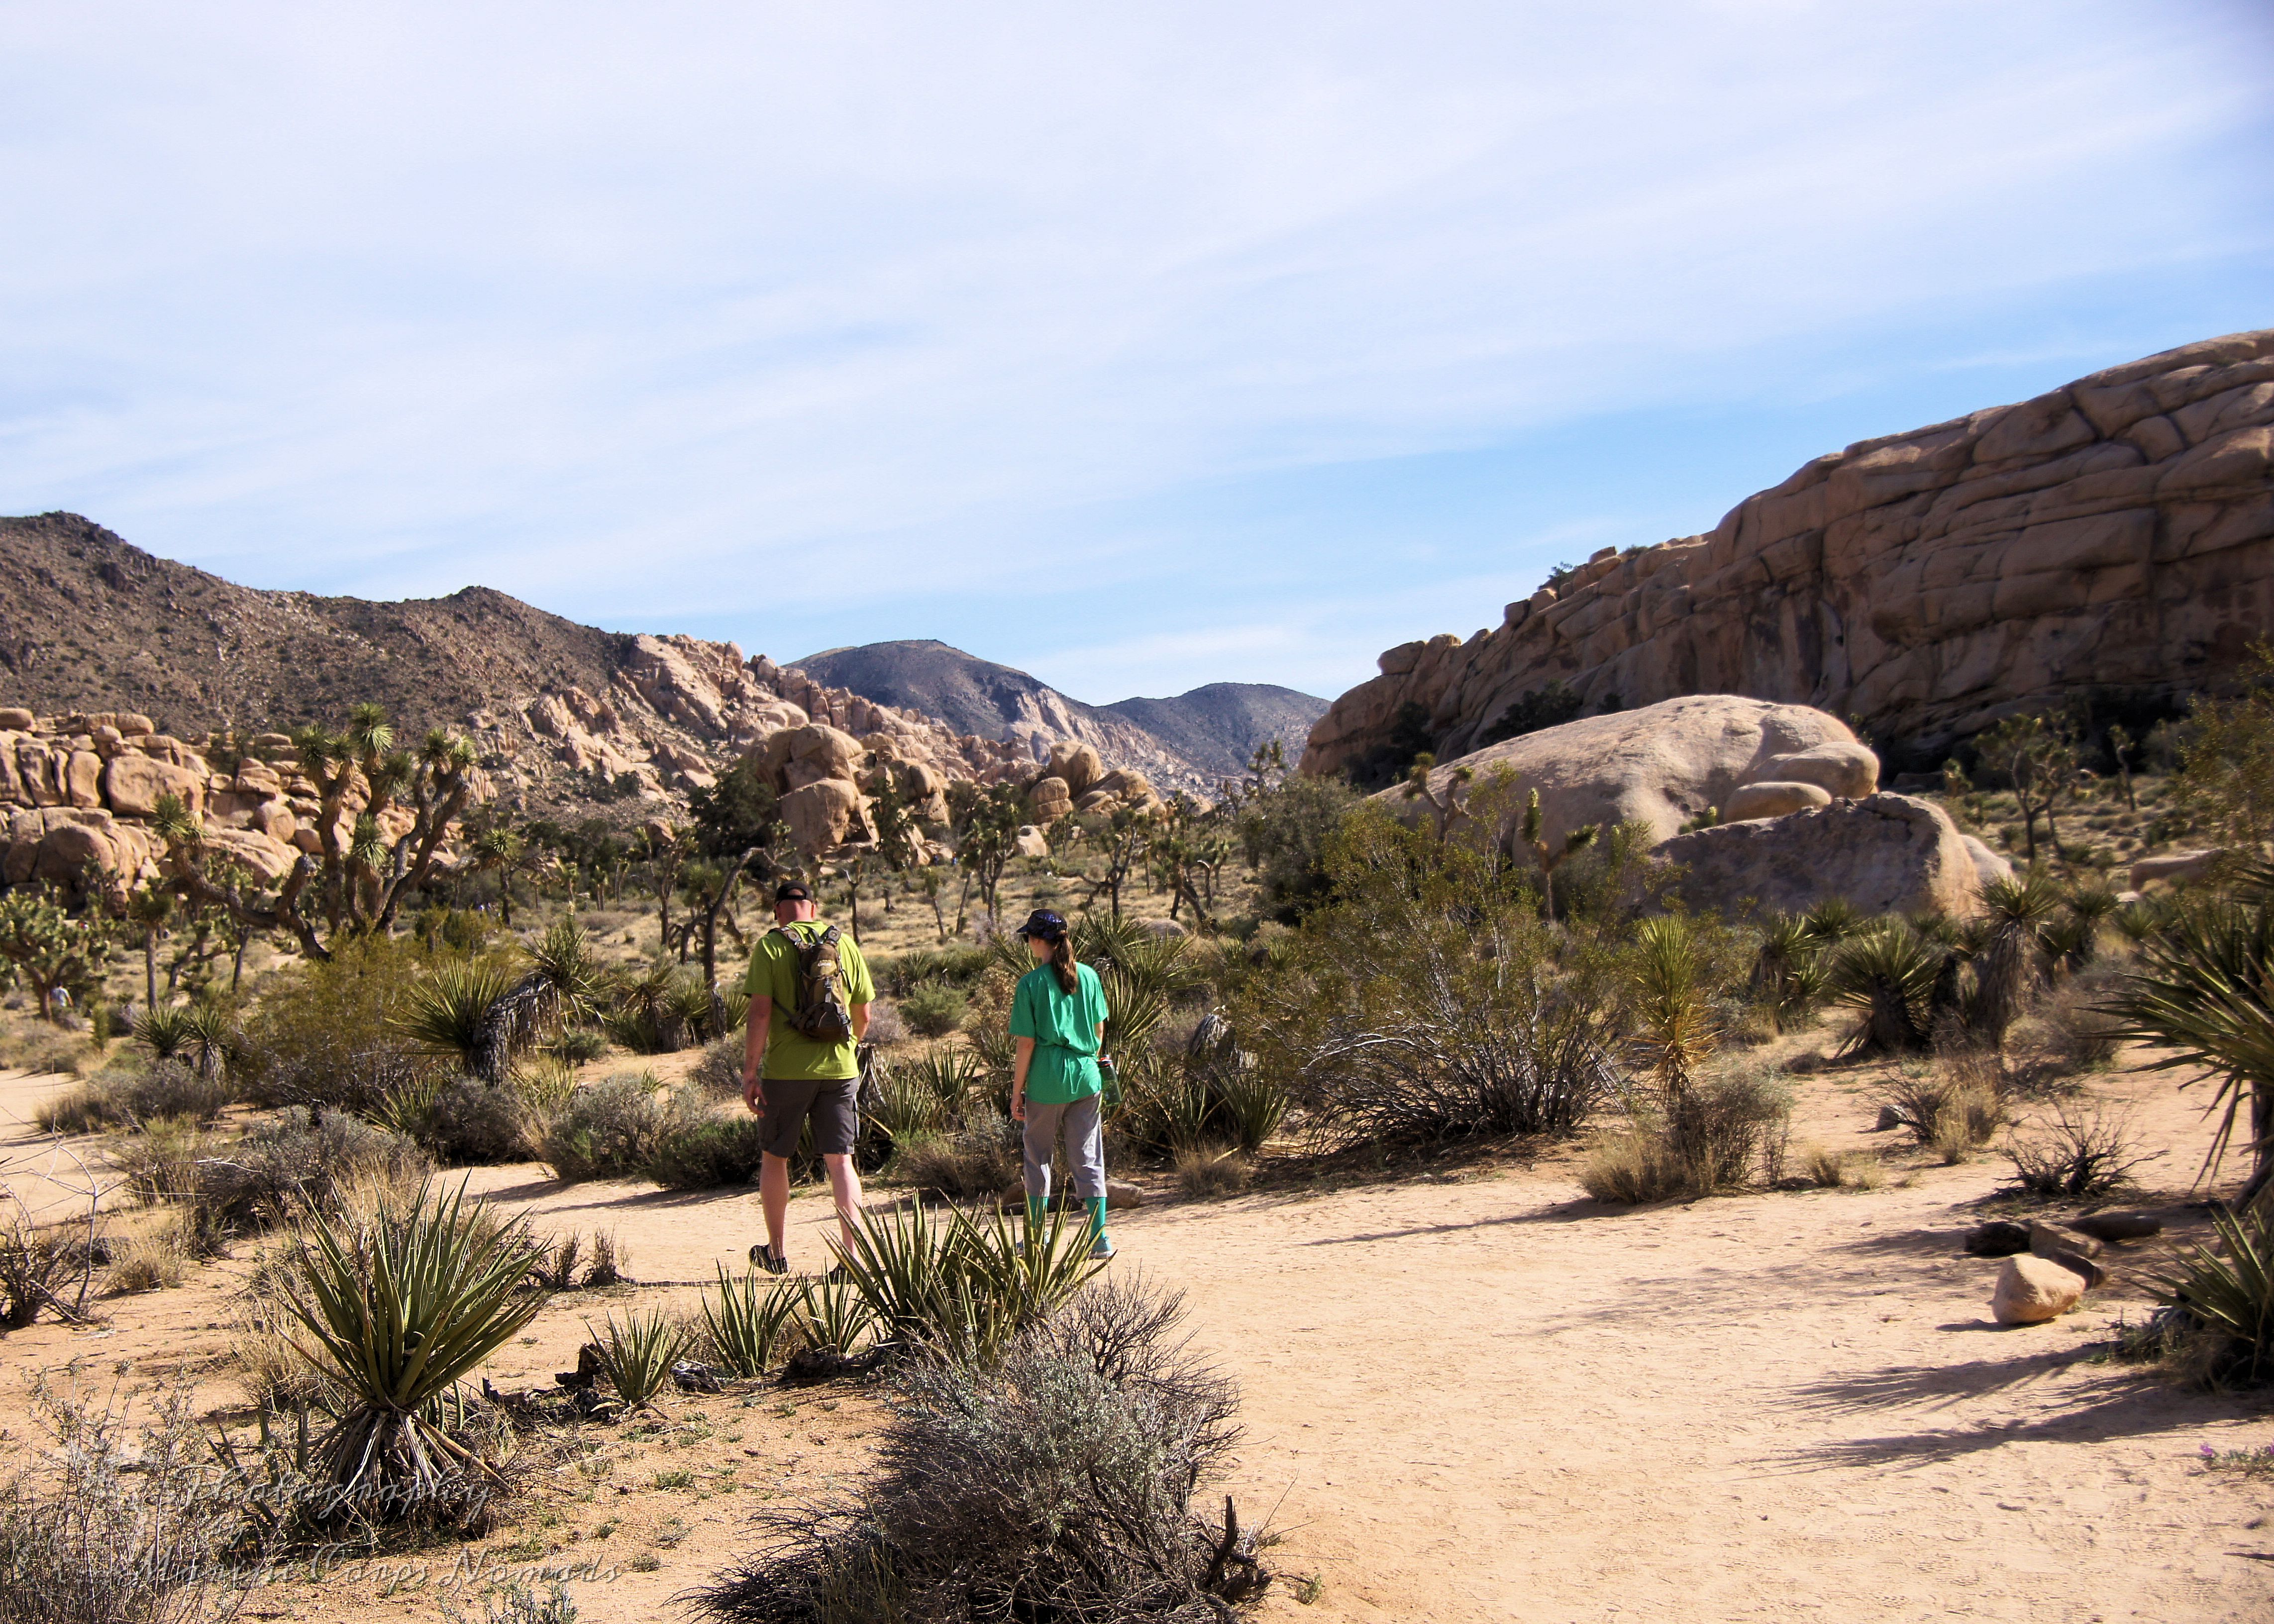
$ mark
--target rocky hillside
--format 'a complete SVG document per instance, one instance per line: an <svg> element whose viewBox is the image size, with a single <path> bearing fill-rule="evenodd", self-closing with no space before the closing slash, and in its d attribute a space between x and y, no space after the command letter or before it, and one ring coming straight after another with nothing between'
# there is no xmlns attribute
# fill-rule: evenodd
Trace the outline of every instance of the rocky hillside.
<svg viewBox="0 0 2274 1624"><path fill-rule="evenodd" d="M725 643L610 633L579 625L486 589L471 588L444 598L388 603L249 589L146 553L77 515L0 520L0 701L41 716L133 712L156 734L201 738L222 727L244 735L343 720L345 707L363 698L380 701L406 732L440 726L467 732L498 790L528 811L587 806L596 800L651 800L708 781L736 756L783 732L818 723L859 740L886 737L892 759L925 767L946 778L1025 779L1036 771L1028 753L828 686Z"/></svg>
<svg viewBox="0 0 2274 1624"><path fill-rule="evenodd" d="M1040 761L1052 741L1070 740L1091 745L1110 766L1135 768L1161 787L1210 793L1219 781L1240 771L1257 745L1276 736L1295 744L1326 709L1326 701L1268 685L1213 684L1170 699L1135 699L1095 707L1065 695L1023 672L982 659L936 640L903 640L825 650L795 662L808 675L881 703L938 718L962 733L1024 743Z"/></svg>
<svg viewBox="0 0 2274 1624"><path fill-rule="evenodd" d="M1505 732L1510 710L1561 681L1589 713L1704 692L1803 703L1864 723L1893 769L1934 766L1952 743L2010 711L2090 692L2108 705L2150 710L2230 676L2251 643L2274 634L2274 329L2210 340L2097 373L2038 398L1849 447L1810 462L1779 486L1745 499L1711 532L1623 552L1607 548L1559 585L1507 605L1501 625L1465 641L1449 633L1382 654L1379 676L1341 696L1310 733L1304 771L1322 775L1419 733L1447 760Z"/></svg>

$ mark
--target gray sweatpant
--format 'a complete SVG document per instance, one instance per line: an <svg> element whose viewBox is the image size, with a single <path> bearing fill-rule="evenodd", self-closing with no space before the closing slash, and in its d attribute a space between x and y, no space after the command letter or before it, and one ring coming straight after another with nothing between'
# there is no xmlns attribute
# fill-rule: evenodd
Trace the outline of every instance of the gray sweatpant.
<svg viewBox="0 0 2274 1624"><path fill-rule="evenodd" d="M1028 1099L1023 1138L1025 1188L1029 1198L1045 1199L1050 1195L1053 1145L1063 1130L1073 1192L1081 1199L1103 1199L1106 1194L1101 1121L1101 1095L1094 1094L1066 1103L1042 1103Z"/></svg>

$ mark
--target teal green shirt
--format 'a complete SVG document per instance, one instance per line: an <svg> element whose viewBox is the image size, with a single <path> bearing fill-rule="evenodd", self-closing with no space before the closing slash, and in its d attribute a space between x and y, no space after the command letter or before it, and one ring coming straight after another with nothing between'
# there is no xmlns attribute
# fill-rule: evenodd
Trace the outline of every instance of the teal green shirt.
<svg viewBox="0 0 2274 1624"><path fill-rule="evenodd" d="M1035 1047L1027 1079L1026 1096L1041 1104L1064 1104L1101 1093L1102 1080L1096 1057L1100 1047L1099 1028L1110 1014L1100 979L1089 965L1077 964L1077 992L1065 993L1053 969L1043 965L1023 976L1017 985L1010 1019L1011 1035L1035 1039Z"/></svg>
<svg viewBox="0 0 2274 1624"><path fill-rule="evenodd" d="M857 1040L850 1037L839 1043L820 1042L794 1031L783 1018L772 1021L762 1076L775 1080L845 1079L858 1077ZM769 996L782 1017L795 1009L798 1002L798 953L779 932L787 929L809 944L827 929L825 922L800 922L769 931L754 948L745 986L752 998ZM837 944L840 973L840 993L848 1010L875 1001L873 979L857 944L841 929Z"/></svg>

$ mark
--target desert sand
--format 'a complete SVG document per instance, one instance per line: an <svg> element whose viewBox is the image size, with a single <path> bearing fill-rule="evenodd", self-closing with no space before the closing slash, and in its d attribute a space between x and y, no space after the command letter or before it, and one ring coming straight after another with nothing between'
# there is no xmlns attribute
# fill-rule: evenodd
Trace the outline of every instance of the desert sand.
<svg viewBox="0 0 2274 1624"><path fill-rule="evenodd" d="M1767 1192L1625 1211L1584 1199L1567 1149L1532 1164L1468 1162L1200 1203L1163 1198L1115 1220L1122 1269L1187 1292L1193 1338L1242 1383L1246 1437L1228 1482L1247 1519L1271 1514L1277 1583L1259 1617L1361 1620L2237 1620L2266 1617L2274 1600L2274 1481L2202 1470L2198 1450L2266 1443L2267 1399L2193 1393L2098 1358L2119 1317L2143 1312L2142 1274L2207 1226L2187 1188L2208 1135L2171 1075L2128 1071L2097 1080L2096 1094L2135 1101L2146 1137L2169 1147L2133 1206L2165 1214L2165 1240L2115 1251L2111 1282L2053 1326L2001 1330L1987 1319L1994 1266L1959 1250L2007 1166L1993 1154L1954 1167L1892 1149L1883 1189ZM665 1617L668 1599L746 1548L751 1512L853 1481L877 1409L857 1388L671 1400L668 1426L605 1440L609 1475L597 1483L563 1469L546 1517L488 1541L486 1572L591 1560L576 1598L593 1624ZM542 1383L572 1363L584 1319L633 1304L689 1302L717 1262L736 1267L758 1224L752 1193L662 1194L646 1186L561 1184L523 1166L477 1170L472 1186L553 1229L615 1229L641 1282L640 1288L563 1296L488 1372L502 1388ZM219 1354L245 1249L178 1289L110 1300L95 1331L42 1324L0 1342L0 1421L24 1440L28 1372L66 1365L129 1391L188 1377L217 1410L236 1402ZM364 1567L281 1583L251 1599L249 1617L437 1618L456 1547L429 1553L420 1583ZM1864 1079L1834 1070L1805 1078L1796 1139L1874 1146ZM37 1147L22 1119L54 1079L0 1079L0 1155L20 1170ZM802 1191L793 1212L793 1263L821 1267L824 1199ZM694 1486L656 1487L658 1471L696 1468Z"/></svg>

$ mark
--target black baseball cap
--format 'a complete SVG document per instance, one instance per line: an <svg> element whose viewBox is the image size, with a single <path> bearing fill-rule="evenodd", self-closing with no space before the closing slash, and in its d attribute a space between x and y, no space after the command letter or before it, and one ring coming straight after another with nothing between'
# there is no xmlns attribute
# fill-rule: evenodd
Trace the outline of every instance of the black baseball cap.
<svg viewBox="0 0 2274 1624"><path fill-rule="evenodd" d="M1034 911L1014 934L1023 937L1037 937L1054 943L1064 938L1067 933L1067 924L1063 916L1053 911L1045 909Z"/></svg>
<svg viewBox="0 0 2274 1624"><path fill-rule="evenodd" d="M773 900L778 904L787 901L814 901L812 891L802 882L792 880L780 884L775 892Z"/></svg>

